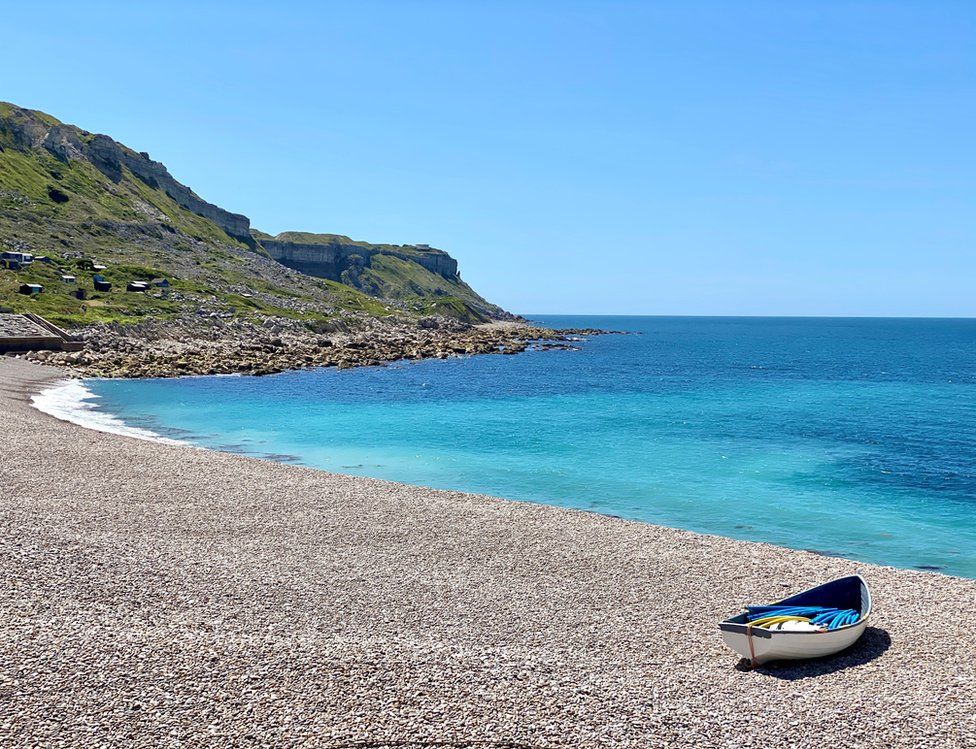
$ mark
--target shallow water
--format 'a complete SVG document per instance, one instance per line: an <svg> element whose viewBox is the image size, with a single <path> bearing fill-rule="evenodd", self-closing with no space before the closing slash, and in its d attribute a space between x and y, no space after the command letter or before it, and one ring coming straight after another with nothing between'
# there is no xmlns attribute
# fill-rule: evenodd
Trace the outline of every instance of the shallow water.
<svg viewBox="0 0 976 749"><path fill-rule="evenodd" d="M381 368L297 372L268 377L201 377L176 380L88 381L88 409L114 414L124 425L205 446L348 473L574 507L690 529L905 567L930 568L976 578L976 320L569 317L536 317L551 325L610 327L640 334L591 338L577 351L533 351L517 356L489 356L398 364Z"/></svg>

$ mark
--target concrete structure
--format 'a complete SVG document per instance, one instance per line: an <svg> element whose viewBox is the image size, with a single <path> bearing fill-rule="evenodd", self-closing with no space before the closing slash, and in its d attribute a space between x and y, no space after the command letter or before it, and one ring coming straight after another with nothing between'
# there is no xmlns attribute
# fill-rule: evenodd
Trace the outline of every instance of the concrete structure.
<svg viewBox="0 0 976 749"><path fill-rule="evenodd" d="M36 350L66 350L71 351L80 350L83 346L81 339L68 333L39 316L31 313L22 314L0 313L0 353Z"/></svg>

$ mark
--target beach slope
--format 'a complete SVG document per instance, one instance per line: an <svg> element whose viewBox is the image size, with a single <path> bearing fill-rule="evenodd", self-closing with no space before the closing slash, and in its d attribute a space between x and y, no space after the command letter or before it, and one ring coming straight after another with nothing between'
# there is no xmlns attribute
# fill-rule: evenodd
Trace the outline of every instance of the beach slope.
<svg viewBox="0 0 976 749"><path fill-rule="evenodd" d="M0 359L0 576L0 746L532 746L976 746L976 581L896 570L551 507L417 488L91 431L41 414L29 405L29 396L61 373L19 360ZM855 570L866 576L875 594L876 614L864 639L849 652L828 660L745 672L721 643L716 623L745 603L764 601Z"/></svg>

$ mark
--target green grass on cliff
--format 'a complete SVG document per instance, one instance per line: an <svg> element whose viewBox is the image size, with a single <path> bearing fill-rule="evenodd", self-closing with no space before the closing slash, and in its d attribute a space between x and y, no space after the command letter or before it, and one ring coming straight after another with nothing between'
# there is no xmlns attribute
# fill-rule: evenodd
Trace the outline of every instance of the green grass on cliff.
<svg viewBox="0 0 976 749"><path fill-rule="evenodd" d="M354 240L344 235L290 231L286 231L273 237L261 232L262 238L299 244L322 245L336 245L353 246L383 250L409 255L419 256L427 254L447 254L442 250L431 248L420 248L414 245L378 244L360 240Z"/></svg>
<svg viewBox="0 0 976 749"><path fill-rule="evenodd" d="M0 210L28 212L35 218L47 217L80 222L114 221L140 223L153 219L200 241L237 245L241 244L208 220L183 209L162 191L151 188L125 169L123 182L114 184L87 161L62 162L45 152L26 153L10 148L0 151Z"/></svg>
<svg viewBox="0 0 976 749"><path fill-rule="evenodd" d="M391 310L380 301L333 281L318 281L334 308L332 312L319 309L297 309L273 300L282 297L281 289L264 281L242 278L236 279L238 286L248 290L241 292L230 291L227 286L211 284L207 281L177 278L159 268L129 264L113 264L100 273L113 285L110 292L93 291L93 271L76 261L60 260L53 264L37 262L20 271L0 269L0 306L19 312L34 312L60 325L73 326L110 322L129 324L150 317L162 319L172 318L185 311L203 306L215 311L239 317L275 316L315 323L330 320L340 312L360 312L379 317L389 315ZM159 277L168 278L171 284L168 294L154 287L145 293L125 291L129 281L149 281ZM26 283L39 283L45 290L35 297L19 294L20 286ZM66 284L59 279L62 274L75 275L76 284ZM86 299L80 300L73 295L78 288L86 289ZM291 299L303 299L305 295L293 293ZM228 274L232 283L234 274Z"/></svg>
<svg viewBox="0 0 976 749"><path fill-rule="evenodd" d="M488 318L472 309L483 301L468 287L460 281L450 281L409 260L390 255L373 255L370 266L359 270L355 283L357 287L375 295L402 300L407 303L419 314L441 314L469 322L482 322Z"/></svg>
<svg viewBox="0 0 976 749"><path fill-rule="evenodd" d="M182 307L178 301L160 298L158 291L148 294L126 292L124 279L133 280L128 273L115 269L104 273L113 283L112 291L105 293L94 292L92 282L93 272L78 270L71 266L58 266L36 262L27 269L17 272L0 269L0 305L8 307L17 312L33 312L61 325L75 325L105 322L134 322L149 316L164 318L176 315ZM31 297L20 294L18 290L23 283L39 283L45 287L41 294ZM76 276L77 284L66 284L60 280L61 272ZM77 288L85 288L89 297L85 300L79 300L72 295Z"/></svg>

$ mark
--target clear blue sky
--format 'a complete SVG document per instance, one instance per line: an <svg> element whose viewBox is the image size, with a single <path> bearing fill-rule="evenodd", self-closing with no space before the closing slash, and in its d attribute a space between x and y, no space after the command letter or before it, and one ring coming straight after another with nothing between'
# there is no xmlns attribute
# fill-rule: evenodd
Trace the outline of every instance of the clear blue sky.
<svg viewBox="0 0 976 749"><path fill-rule="evenodd" d="M465 279L494 301L519 312L704 314L976 315L976 2L920 2L386 2L300 3L208 3L203 11L189 3L18 3L5 6L0 96L148 151L206 199L247 215L264 231L303 230L342 233L372 241L433 244L457 256Z"/></svg>

